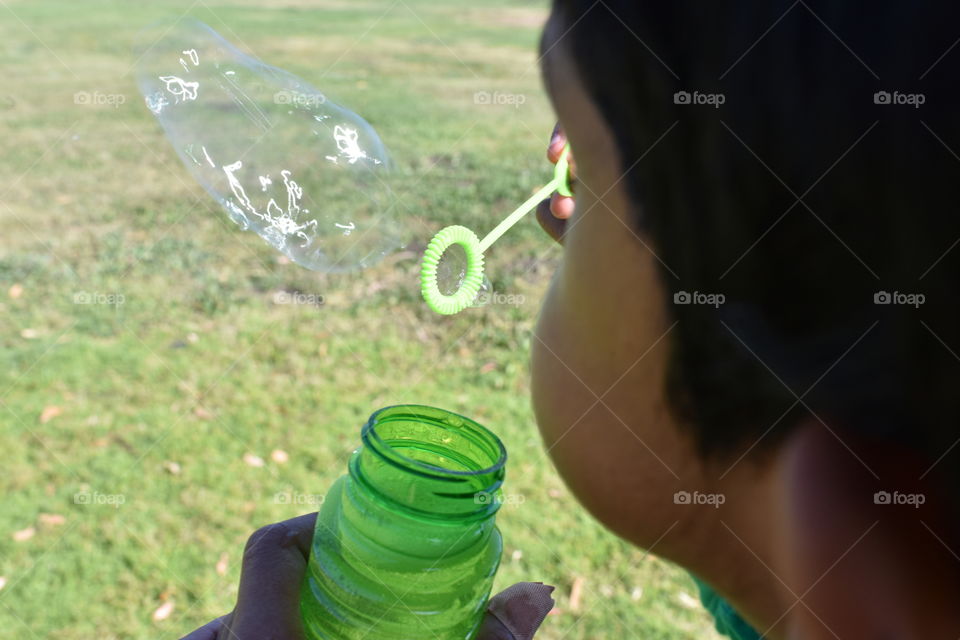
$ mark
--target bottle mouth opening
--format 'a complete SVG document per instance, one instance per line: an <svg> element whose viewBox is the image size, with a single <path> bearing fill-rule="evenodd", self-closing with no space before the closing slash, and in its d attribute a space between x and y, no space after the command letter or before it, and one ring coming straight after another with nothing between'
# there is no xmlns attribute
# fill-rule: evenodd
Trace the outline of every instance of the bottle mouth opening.
<svg viewBox="0 0 960 640"><path fill-rule="evenodd" d="M372 414L362 430L362 442L386 461L408 471L435 478L460 479L502 473L507 459L506 449L498 437L480 424L466 417L441 409L420 405L396 405L381 409Z"/></svg>

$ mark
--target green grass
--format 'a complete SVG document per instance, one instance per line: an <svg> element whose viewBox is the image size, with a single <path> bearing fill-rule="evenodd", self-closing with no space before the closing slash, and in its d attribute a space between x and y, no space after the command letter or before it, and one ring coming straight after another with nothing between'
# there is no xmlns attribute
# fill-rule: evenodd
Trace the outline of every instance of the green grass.
<svg viewBox="0 0 960 640"><path fill-rule="evenodd" d="M695 587L682 571L624 543L590 520L564 488L541 448L529 404L527 353L538 302L560 254L528 218L496 246L487 269L497 291L525 297L519 306L492 306L444 319L429 313L417 296L416 253L433 231L453 221L484 230L550 176L542 154L553 121L535 66L535 48L545 11L541 4L512 1L243 2L6 0L0 8L0 138L0 224L0 449L2 455L0 524L0 638L174 638L233 606L243 543L255 527L308 510L276 500L277 493L320 494L342 471L364 420L375 408L403 401L431 404L462 412L494 428L509 448L508 493L524 495L524 503L504 506L499 519L507 547L497 586L528 578L555 584L560 613L547 619L540 638L714 638L707 614L683 603ZM283 262L258 237L238 230L187 174L138 96L130 73L135 35L147 22L188 11L271 64L290 69L372 121L391 150L400 175L421 180L403 195L403 218L415 240L410 250L359 276L323 276ZM475 91L521 93L527 99L520 108L474 104ZM122 94L126 100L118 109L74 104L76 91ZM324 295L322 307L274 304L281 290ZM76 304L83 293L122 296L122 304ZM124 504L77 504L76 494L110 496ZM156 623L151 616L165 599L175 602L170 617ZM571 585L584 580L580 610L570 608ZM267 460L259 469L243 462L246 453ZM276 448L290 454L284 465L269 457ZM34 536L16 541L13 534L32 527Z"/></svg>

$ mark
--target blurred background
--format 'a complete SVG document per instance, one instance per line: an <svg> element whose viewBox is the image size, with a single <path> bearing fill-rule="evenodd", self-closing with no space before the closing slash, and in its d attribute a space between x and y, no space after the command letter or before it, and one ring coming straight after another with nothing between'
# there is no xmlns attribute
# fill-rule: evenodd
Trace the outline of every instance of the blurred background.
<svg viewBox="0 0 960 640"><path fill-rule="evenodd" d="M408 402L435 405L468 415L498 432L509 450L507 498L498 518L506 544L497 590L522 579L556 584L557 605L538 638L716 638L686 573L616 539L588 518L558 479L541 445L530 409L527 356L539 302L561 253L528 216L488 254L491 303L453 317L436 316L419 300L418 255L435 230L455 221L484 233L551 176L544 154L554 120L537 72L537 45L548 2L421 0L155 0L149 4L103 0L0 0L0 360L0 638L175 638L233 608L244 541L256 527L317 509L329 484L341 474L368 415L384 405ZM349 275L322 275L292 264L253 234L241 231L186 171L138 92L133 75L138 32L156 19L199 18L247 53L298 75L370 121L386 144L405 186L400 217L409 224L411 243L375 268Z"/></svg>

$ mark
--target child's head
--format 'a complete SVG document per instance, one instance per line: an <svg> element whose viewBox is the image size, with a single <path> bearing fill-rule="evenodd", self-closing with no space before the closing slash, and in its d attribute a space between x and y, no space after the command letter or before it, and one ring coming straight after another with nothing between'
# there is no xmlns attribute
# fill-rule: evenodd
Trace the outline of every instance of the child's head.
<svg viewBox="0 0 960 640"><path fill-rule="evenodd" d="M960 463L960 261L960 129L955 96L957 7L874 3L787 2L758 6L735 3L556 0L542 43L544 79L577 161L576 212L567 225L564 260L547 298L534 344L534 403L547 446L575 493L608 526L642 544L652 544L672 520L696 530L690 516L672 500L673 492L709 486L756 498L759 510L785 503L782 514L763 514L781 527L811 506L798 493L824 491L807 472L827 463L843 470L822 475L861 488L829 507L843 510L866 495L865 513L894 514L873 501L873 490L906 493L918 487L944 496L928 495L927 512L944 519L923 543L951 547L953 514L960 513ZM696 552L665 539L663 553L684 560ZM779 544L803 548L804 537L779 535ZM701 511L693 520L723 517Z"/></svg>

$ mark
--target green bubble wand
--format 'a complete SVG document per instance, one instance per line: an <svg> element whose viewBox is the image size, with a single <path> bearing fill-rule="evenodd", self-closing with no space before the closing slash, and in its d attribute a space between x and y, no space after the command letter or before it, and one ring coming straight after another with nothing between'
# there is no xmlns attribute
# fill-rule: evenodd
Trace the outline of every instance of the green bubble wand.
<svg viewBox="0 0 960 640"><path fill-rule="evenodd" d="M553 179L534 194L492 230L481 241L472 230L460 225L454 225L443 228L432 239L425 250L421 268L421 292L428 306L438 314L451 315L458 313L471 304L478 294L483 281L484 252L522 218L555 191L564 196L571 196L568 179L569 145L562 151L554 170ZM466 254L466 267L459 289L448 296L439 290L437 279L438 266L445 251L454 244L460 245Z"/></svg>

